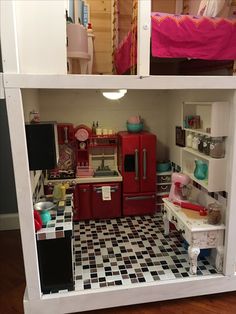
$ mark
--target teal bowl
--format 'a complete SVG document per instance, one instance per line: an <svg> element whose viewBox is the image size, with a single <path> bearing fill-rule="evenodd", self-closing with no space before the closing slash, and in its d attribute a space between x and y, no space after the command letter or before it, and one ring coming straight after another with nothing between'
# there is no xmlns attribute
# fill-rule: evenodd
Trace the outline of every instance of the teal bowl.
<svg viewBox="0 0 236 314"><path fill-rule="evenodd" d="M34 209L38 211L42 220L43 225L46 225L51 219L50 210L51 210L55 208L55 204L51 202L49 202L45 201L34 204Z"/></svg>
<svg viewBox="0 0 236 314"><path fill-rule="evenodd" d="M42 210L40 214L40 216L42 220L43 225L45 225L51 220L51 216L50 212L46 210Z"/></svg>
<svg viewBox="0 0 236 314"><path fill-rule="evenodd" d="M142 131L143 129L143 123L133 124L127 122L127 128L128 132L134 133L138 133Z"/></svg>
<svg viewBox="0 0 236 314"><path fill-rule="evenodd" d="M171 164L168 160L167 162L161 162L157 163L157 172L166 172L171 170Z"/></svg>

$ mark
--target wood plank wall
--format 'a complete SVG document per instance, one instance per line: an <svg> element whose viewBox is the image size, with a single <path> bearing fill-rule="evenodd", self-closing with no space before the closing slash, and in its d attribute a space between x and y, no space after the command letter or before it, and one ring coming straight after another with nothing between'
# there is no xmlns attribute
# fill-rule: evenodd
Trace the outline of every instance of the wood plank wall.
<svg viewBox="0 0 236 314"><path fill-rule="evenodd" d="M95 73L108 74L112 73L112 0L87 0L87 2L90 6L90 17L95 37L95 53L94 57L95 61L94 70ZM119 17L119 36L118 41L120 42L125 36L131 28L132 14L132 0L120 0ZM176 0L152 0L152 11L159 11L171 13L175 13L175 4Z"/></svg>
<svg viewBox="0 0 236 314"><path fill-rule="evenodd" d="M132 0L120 0L119 3L120 7L119 8L119 42L118 40L119 44L122 40L127 34L131 27L132 15ZM154 12L156 11L170 13L175 13L176 7L176 0L152 0L152 11Z"/></svg>
<svg viewBox="0 0 236 314"><path fill-rule="evenodd" d="M118 36L118 43L120 43L127 34L131 28L132 16L132 0L119 0L119 18L118 23L119 27Z"/></svg>
<svg viewBox="0 0 236 314"><path fill-rule="evenodd" d="M158 12L171 13L175 13L176 11L176 0L152 0L152 12Z"/></svg>
<svg viewBox="0 0 236 314"><path fill-rule="evenodd" d="M94 64L94 74L112 74L112 0L87 0L87 2L90 6L90 17L95 37L94 43L95 47Z"/></svg>

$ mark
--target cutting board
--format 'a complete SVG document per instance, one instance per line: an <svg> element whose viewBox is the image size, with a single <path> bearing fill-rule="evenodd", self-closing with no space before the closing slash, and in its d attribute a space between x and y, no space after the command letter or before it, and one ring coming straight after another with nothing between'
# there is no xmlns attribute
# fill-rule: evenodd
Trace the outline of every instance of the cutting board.
<svg viewBox="0 0 236 314"><path fill-rule="evenodd" d="M183 208L181 208L181 211L189 218L193 219L197 219L202 220L202 219L208 217L206 216L200 216L199 212L197 211L192 210Z"/></svg>

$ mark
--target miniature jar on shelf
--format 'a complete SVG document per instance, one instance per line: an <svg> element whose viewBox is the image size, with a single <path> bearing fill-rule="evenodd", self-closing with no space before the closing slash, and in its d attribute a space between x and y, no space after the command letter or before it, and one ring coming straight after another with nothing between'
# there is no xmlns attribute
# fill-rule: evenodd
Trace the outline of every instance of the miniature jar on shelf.
<svg viewBox="0 0 236 314"><path fill-rule="evenodd" d="M203 141L203 153L206 155L210 155L210 147L211 139L209 137L205 137Z"/></svg>
<svg viewBox="0 0 236 314"><path fill-rule="evenodd" d="M194 135L192 142L192 147L194 150L198 150L199 135L195 134L197 135Z"/></svg>
<svg viewBox="0 0 236 314"><path fill-rule="evenodd" d="M193 134L191 132L187 135L186 140L186 146L190 148L192 147L193 138Z"/></svg>
<svg viewBox="0 0 236 314"><path fill-rule="evenodd" d="M210 156L214 158L224 158L225 154L225 142L223 137L216 137L211 139L210 150Z"/></svg>
<svg viewBox="0 0 236 314"><path fill-rule="evenodd" d="M202 153L203 153L203 144L205 140L205 136L201 135L200 134L198 141L198 151Z"/></svg>

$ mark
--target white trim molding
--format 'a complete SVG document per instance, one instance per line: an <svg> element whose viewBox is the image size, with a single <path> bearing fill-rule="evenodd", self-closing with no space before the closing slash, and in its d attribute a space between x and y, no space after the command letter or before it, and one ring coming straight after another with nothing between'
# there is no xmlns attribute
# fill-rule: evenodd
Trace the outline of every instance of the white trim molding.
<svg viewBox="0 0 236 314"><path fill-rule="evenodd" d="M33 214L33 208L31 184L29 170L25 129L22 99L20 89L5 89L6 95L6 103L9 127L14 171L18 208L21 231L22 246L25 268L26 282L28 289L28 295L29 299L40 299L41 293L39 273L37 252L34 223Z"/></svg>
<svg viewBox="0 0 236 314"><path fill-rule="evenodd" d="M3 71L6 73L19 73L19 61L18 52L17 35L16 26L15 5L15 1L11 0L6 1L0 1L0 33L1 41L2 57L2 61Z"/></svg>
<svg viewBox="0 0 236 314"><path fill-rule="evenodd" d="M198 76L148 76L146 77L134 75L78 75L74 74L70 75L62 75L52 74L48 75L32 74L4 74L4 84L5 88L10 88L51 89L100 89L104 90L115 89L154 90L186 90L190 89L195 90L204 90L209 89L216 90L220 89L225 90L229 90L236 89L236 76L204 76L206 77Z"/></svg>
<svg viewBox="0 0 236 314"><path fill-rule="evenodd" d="M126 287L103 288L91 290L75 291L51 294L43 295L40 299L29 300L25 293L24 300L24 308L25 314L42 314L53 313L57 314L62 313L70 313L95 310L115 307L120 306L124 306L152 302L189 297L232 291L236 289L236 276L229 277L221 275L216 275L212 276L202 276L198 277L194 276L184 279L185 278L160 282L138 284L128 288Z"/></svg>
<svg viewBox="0 0 236 314"><path fill-rule="evenodd" d="M150 47L151 25L151 0L144 0L146 1L139 0L138 3L138 22L137 29L138 27L137 46L137 74L142 77L143 76L149 76L150 70Z"/></svg>
<svg viewBox="0 0 236 314"><path fill-rule="evenodd" d="M5 99L4 82L3 79L3 73L0 73L0 99Z"/></svg>

